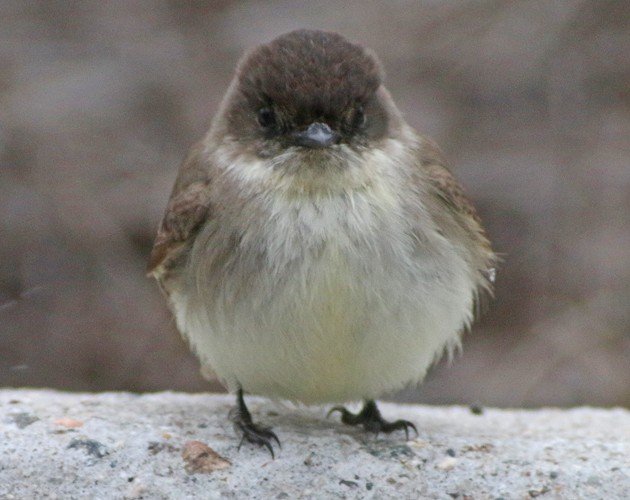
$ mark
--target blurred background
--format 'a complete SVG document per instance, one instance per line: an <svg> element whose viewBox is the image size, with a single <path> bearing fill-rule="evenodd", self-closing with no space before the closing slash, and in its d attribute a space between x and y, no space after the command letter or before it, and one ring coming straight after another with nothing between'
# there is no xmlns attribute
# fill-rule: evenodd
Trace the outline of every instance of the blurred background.
<svg viewBox="0 0 630 500"><path fill-rule="evenodd" d="M496 299L486 314L465 337L463 355L435 367L424 386L391 396L406 401L514 406L630 405L630 7L625 1L488 1L310 2L264 1L45 1L3 0L0 4L0 386L43 386L74 390L220 390L200 377L197 363L177 333L156 284L144 276L145 263L178 166L188 147L205 133L242 51L292 29L303 27L335 30L374 49L383 61L390 90L411 124L439 142L476 205L504 262L498 273Z"/></svg>

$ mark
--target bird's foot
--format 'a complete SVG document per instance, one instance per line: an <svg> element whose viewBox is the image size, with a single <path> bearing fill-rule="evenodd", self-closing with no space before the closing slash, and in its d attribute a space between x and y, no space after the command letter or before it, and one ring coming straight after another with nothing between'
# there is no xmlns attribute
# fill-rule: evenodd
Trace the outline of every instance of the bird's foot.
<svg viewBox="0 0 630 500"><path fill-rule="evenodd" d="M241 437L238 447L238 451L245 441L261 447L265 447L270 453L273 459L275 456L273 446L273 440L281 447L280 441L275 433L270 428L261 426L253 422L251 415L244 402L243 397L242 390L239 390L237 397L237 406L230 411L229 416L234 425L235 430Z"/></svg>
<svg viewBox="0 0 630 500"><path fill-rule="evenodd" d="M417 427L411 422L406 420L398 420L391 422L384 420L375 402L371 400L366 402L362 410L356 414L349 412L345 407L339 406L334 407L329 411L328 416L336 412L341 412L341 421L345 424L354 426L358 425L362 425L365 431L375 433L390 433L397 430L404 430L407 441L409 438L409 429L412 429L418 435Z"/></svg>

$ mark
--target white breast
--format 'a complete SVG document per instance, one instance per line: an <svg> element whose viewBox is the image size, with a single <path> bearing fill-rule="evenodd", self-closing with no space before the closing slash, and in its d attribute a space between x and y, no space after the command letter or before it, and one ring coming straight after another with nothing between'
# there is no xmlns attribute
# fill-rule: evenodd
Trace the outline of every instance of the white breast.
<svg viewBox="0 0 630 500"><path fill-rule="evenodd" d="M421 244L414 238L408 218L403 213L395 187L383 182L376 188L309 200L277 197L271 199L265 224L251 229L243 239L241 251L248 252L248 241L266 246L265 260L259 268L243 270L235 275L248 275L248 288L237 297L219 291L217 299L209 302L194 296L194 290L174 292L172 298L179 328L185 334L204 365L209 365L232 390L240 386L248 392L310 403L337 402L375 397L422 379L431 363L448 347L457 343L461 331L471 318L473 287L469 269L447 240L435 231ZM231 289L228 274L221 285L226 290Z"/></svg>

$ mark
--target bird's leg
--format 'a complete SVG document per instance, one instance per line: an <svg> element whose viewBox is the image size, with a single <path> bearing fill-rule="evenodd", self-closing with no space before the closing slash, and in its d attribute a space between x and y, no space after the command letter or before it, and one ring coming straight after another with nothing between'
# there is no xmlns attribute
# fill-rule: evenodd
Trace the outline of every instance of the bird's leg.
<svg viewBox="0 0 630 500"><path fill-rule="evenodd" d="M416 427L412 422L405 420L399 420L392 422L384 420L374 400L367 400L359 413L354 414L348 411L345 407L339 406L334 407L329 411L328 416L337 411L341 413L341 421L345 424L354 426L358 425L362 425L365 431L377 434L381 432L386 433L390 433L397 430L404 430L407 440L409 437L409 431L410 427L418 435Z"/></svg>
<svg viewBox="0 0 630 500"><path fill-rule="evenodd" d="M274 459L275 457L272 442L273 439L281 448L280 442L276 434L269 428L263 427L256 424L252 421L251 415L244 401L242 388L237 391L237 405L230 411L229 416L234 425L235 430L241 437L238 449L240 449L244 441L260 446L266 447Z"/></svg>

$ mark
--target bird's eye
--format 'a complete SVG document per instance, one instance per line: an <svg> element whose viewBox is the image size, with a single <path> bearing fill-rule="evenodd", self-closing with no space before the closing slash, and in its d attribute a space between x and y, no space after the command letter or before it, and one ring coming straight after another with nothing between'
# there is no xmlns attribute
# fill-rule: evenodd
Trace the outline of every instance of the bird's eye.
<svg viewBox="0 0 630 500"><path fill-rule="evenodd" d="M364 126L366 122L366 118L364 110L362 106L358 106L355 110L353 115L352 118L352 124L354 129L360 128Z"/></svg>
<svg viewBox="0 0 630 500"><path fill-rule="evenodd" d="M273 110L269 108L261 108L258 112L258 116L257 114L259 124L264 128L270 128L274 127L276 123L276 119L275 114Z"/></svg>

